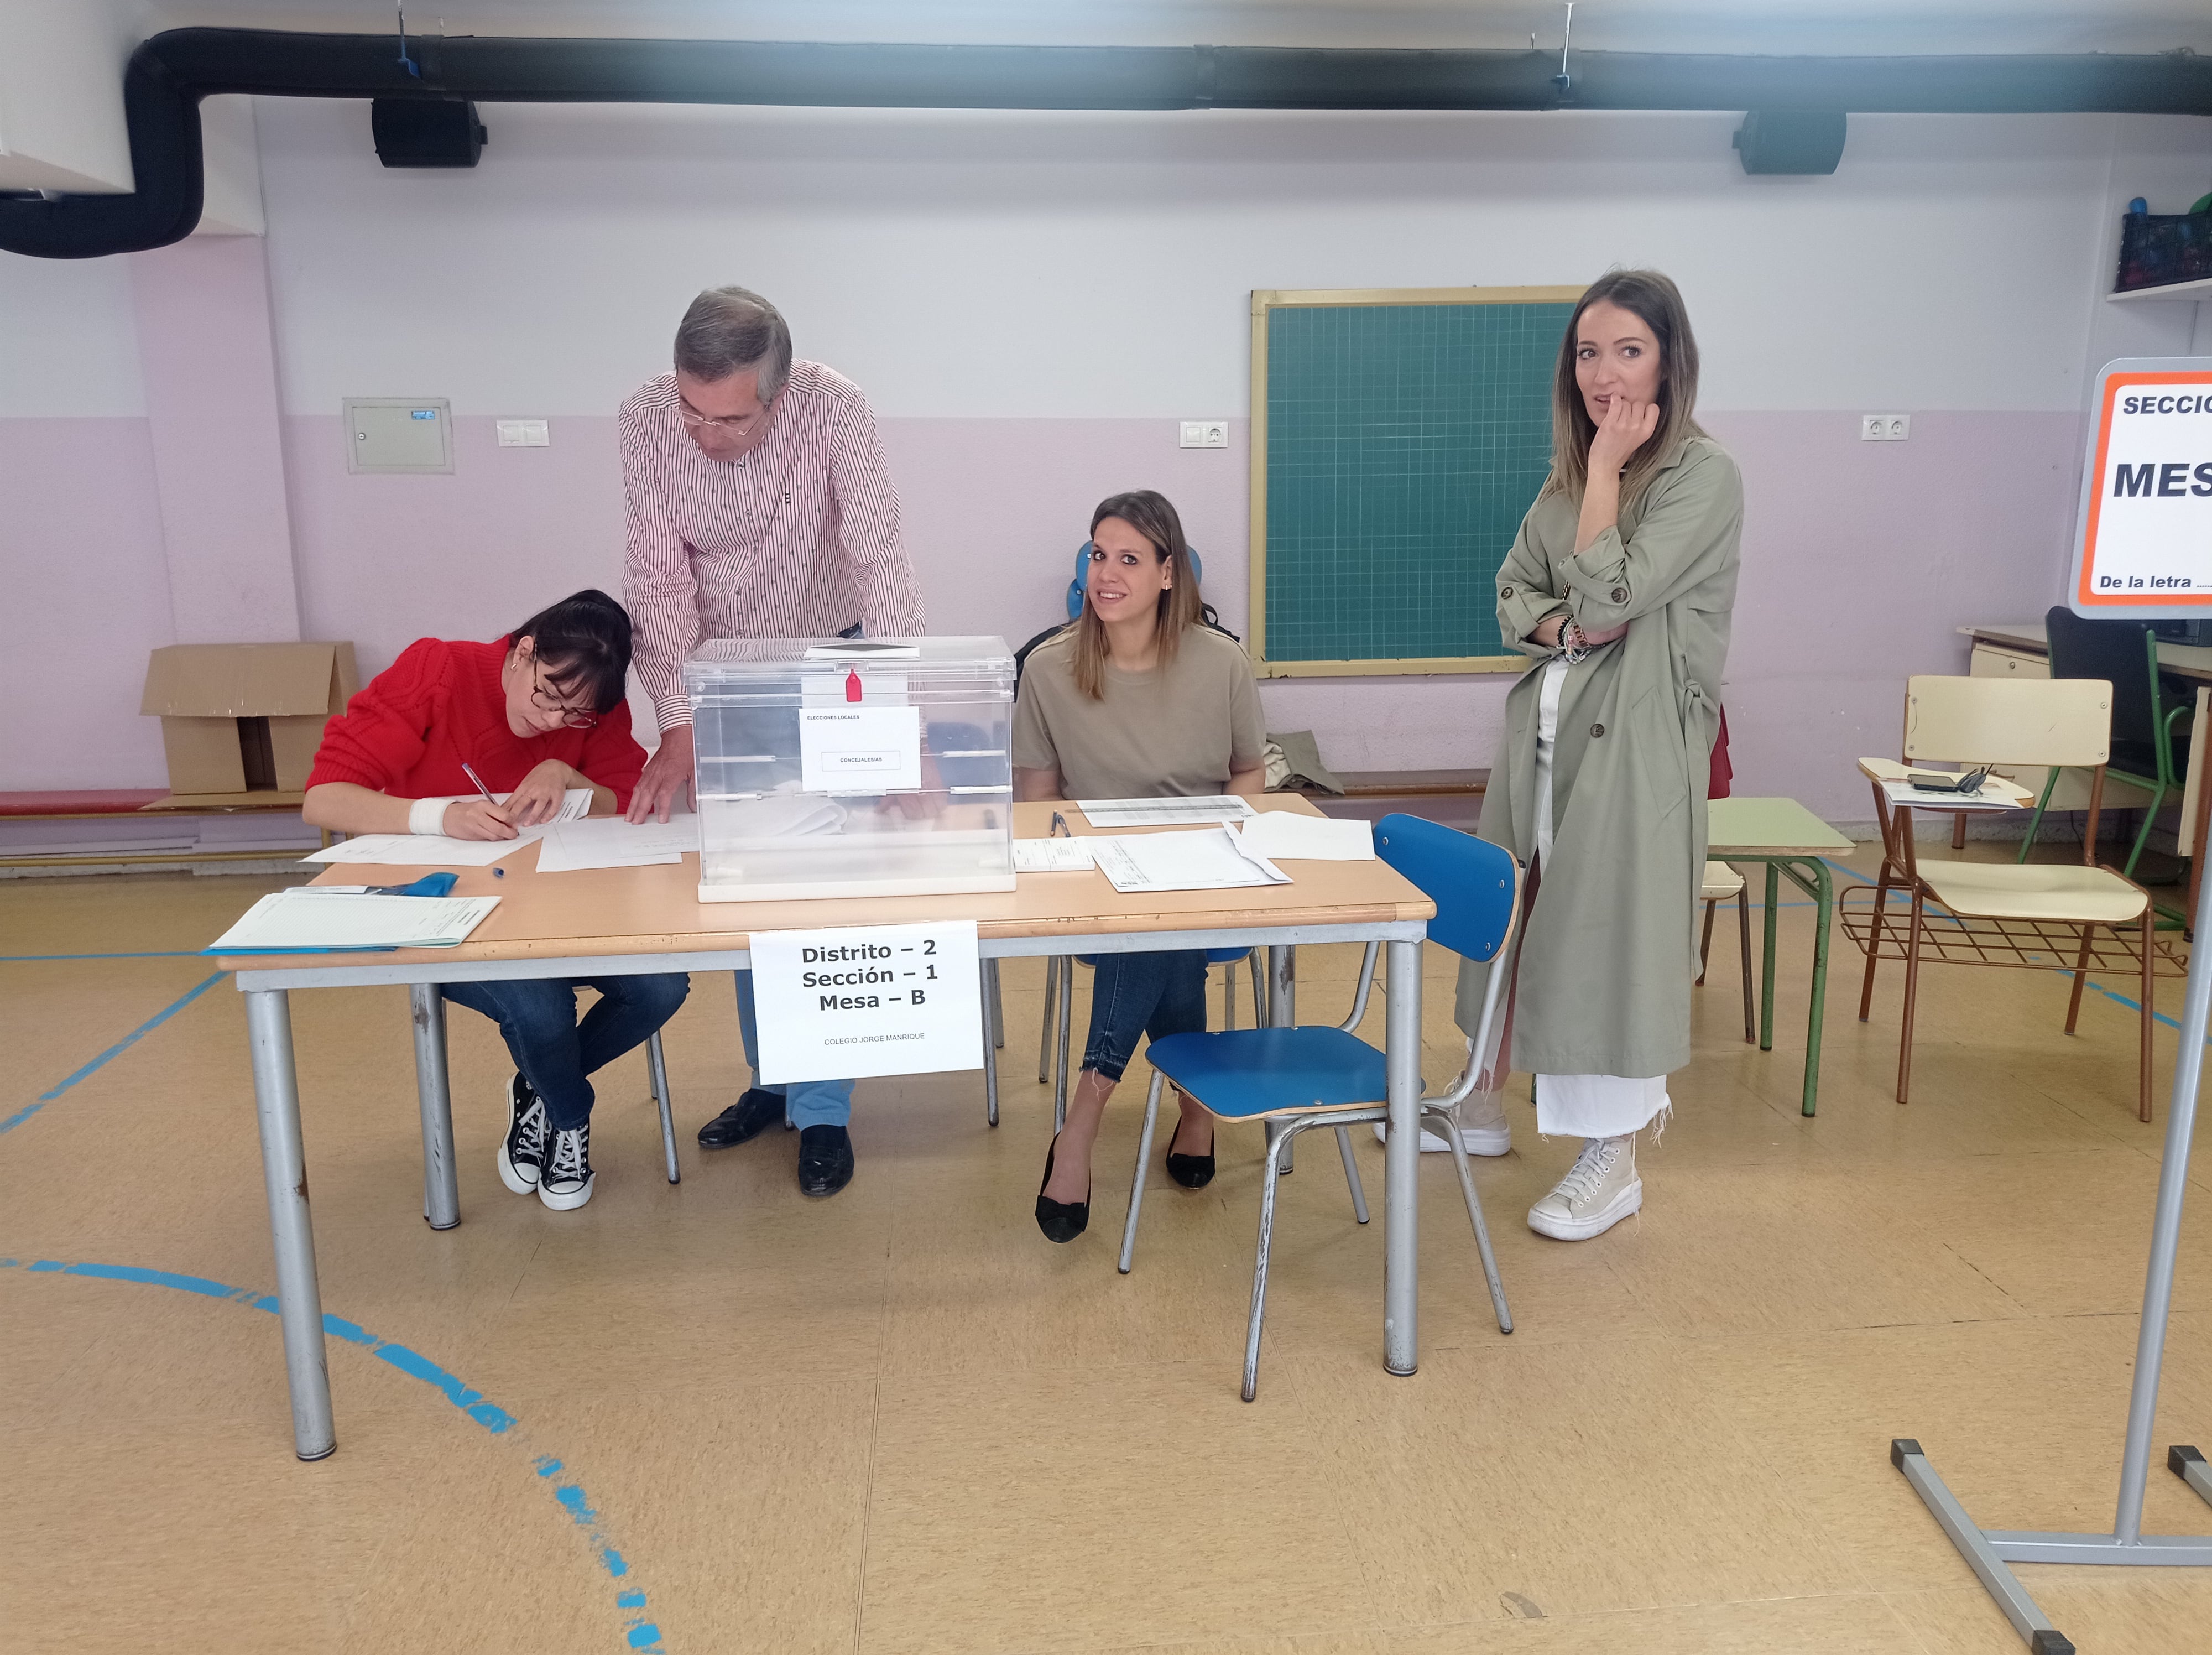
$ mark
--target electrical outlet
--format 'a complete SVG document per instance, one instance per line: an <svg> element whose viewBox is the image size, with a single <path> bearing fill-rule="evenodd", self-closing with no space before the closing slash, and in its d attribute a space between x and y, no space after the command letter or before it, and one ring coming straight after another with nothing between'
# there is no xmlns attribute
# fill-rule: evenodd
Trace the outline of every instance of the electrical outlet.
<svg viewBox="0 0 2212 1655"><path fill-rule="evenodd" d="M1220 420L1199 420L1181 422L1181 446L1187 448L1225 448L1227 445L1227 422Z"/></svg>
<svg viewBox="0 0 2212 1655"><path fill-rule="evenodd" d="M1899 414L1872 414L1862 416L1861 440L1864 441L1901 441L1910 439L1910 416Z"/></svg>
<svg viewBox="0 0 2212 1655"><path fill-rule="evenodd" d="M504 447L550 447L549 422L542 419L502 419L495 422L498 446Z"/></svg>

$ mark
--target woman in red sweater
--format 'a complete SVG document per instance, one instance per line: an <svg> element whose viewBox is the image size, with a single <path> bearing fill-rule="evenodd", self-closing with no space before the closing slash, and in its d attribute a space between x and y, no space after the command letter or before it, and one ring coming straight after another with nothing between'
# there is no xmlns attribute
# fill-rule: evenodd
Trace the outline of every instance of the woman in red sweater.
<svg viewBox="0 0 2212 1655"><path fill-rule="evenodd" d="M418 639L326 725L301 812L307 824L349 834L413 832L486 840L515 839L520 829L552 820L569 788L590 788L594 815L625 810L647 757L632 736L624 690L631 652L630 619L606 593L586 589L546 609L504 637L487 642ZM592 1073L648 1039L684 1002L689 977L667 973L580 979L520 979L441 984L441 995L496 1020L518 1068L505 1089L510 1124L497 1159L507 1188L562 1211L588 1202L594 1181L588 1147ZM580 983L598 991L599 1001L578 1022L574 991ZM503 799L495 806L482 798L464 765Z"/></svg>

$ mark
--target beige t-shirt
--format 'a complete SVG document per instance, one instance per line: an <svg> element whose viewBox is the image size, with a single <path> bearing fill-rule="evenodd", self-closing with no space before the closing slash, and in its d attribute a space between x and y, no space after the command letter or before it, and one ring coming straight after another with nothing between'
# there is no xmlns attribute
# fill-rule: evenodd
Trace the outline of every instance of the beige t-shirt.
<svg viewBox="0 0 2212 1655"><path fill-rule="evenodd" d="M1194 625L1186 631L1172 666L1135 673L1106 666L1103 699L1092 700L1079 692L1073 679L1073 629L1037 647L1026 661L1013 721L1013 764L1021 769L1060 770L1063 796L1071 799L1212 795L1224 792L1232 769L1253 769L1261 764L1266 737L1262 711L1248 658L1239 645L1211 629Z"/></svg>

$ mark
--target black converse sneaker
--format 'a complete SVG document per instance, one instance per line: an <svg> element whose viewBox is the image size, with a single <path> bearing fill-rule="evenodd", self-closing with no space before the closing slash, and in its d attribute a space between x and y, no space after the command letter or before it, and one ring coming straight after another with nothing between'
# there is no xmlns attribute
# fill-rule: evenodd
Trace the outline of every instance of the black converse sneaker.
<svg viewBox="0 0 2212 1655"><path fill-rule="evenodd" d="M589 1123L578 1128L554 1131L537 1190L540 1200L546 1207L557 1210L570 1210L585 1205L590 1200L595 1177L588 1159Z"/></svg>
<svg viewBox="0 0 2212 1655"><path fill-rule="evenodd" d="M528 1196L538 1188L550 1130L545 1106L525 1078L517 1071L506 1087L511 1123L498 1154L498 1169L502 1181L511 1192Z"/></svg>

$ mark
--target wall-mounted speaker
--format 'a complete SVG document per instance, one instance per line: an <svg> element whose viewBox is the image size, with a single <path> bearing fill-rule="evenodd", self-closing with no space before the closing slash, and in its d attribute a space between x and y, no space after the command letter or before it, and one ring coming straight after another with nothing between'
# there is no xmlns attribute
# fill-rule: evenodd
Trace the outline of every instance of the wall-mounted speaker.
<svg viewBox="0 0 2212 1655"><path fill-rule="evenodd" d="M1826 175L1835 173L1845 144L1847 116L1842 112L1809 111L1753 111L1747 113L1731 142L1740 155L1743 171L1748 174Z"/></svg>
<svg viewBox="0 0 2212 1655"><path fill-rule="evenodd" d="M474 167L489 136L472 101L445 99L379 99L372 100L372 128L375 149L382 164L387 167Z"/></svg>

